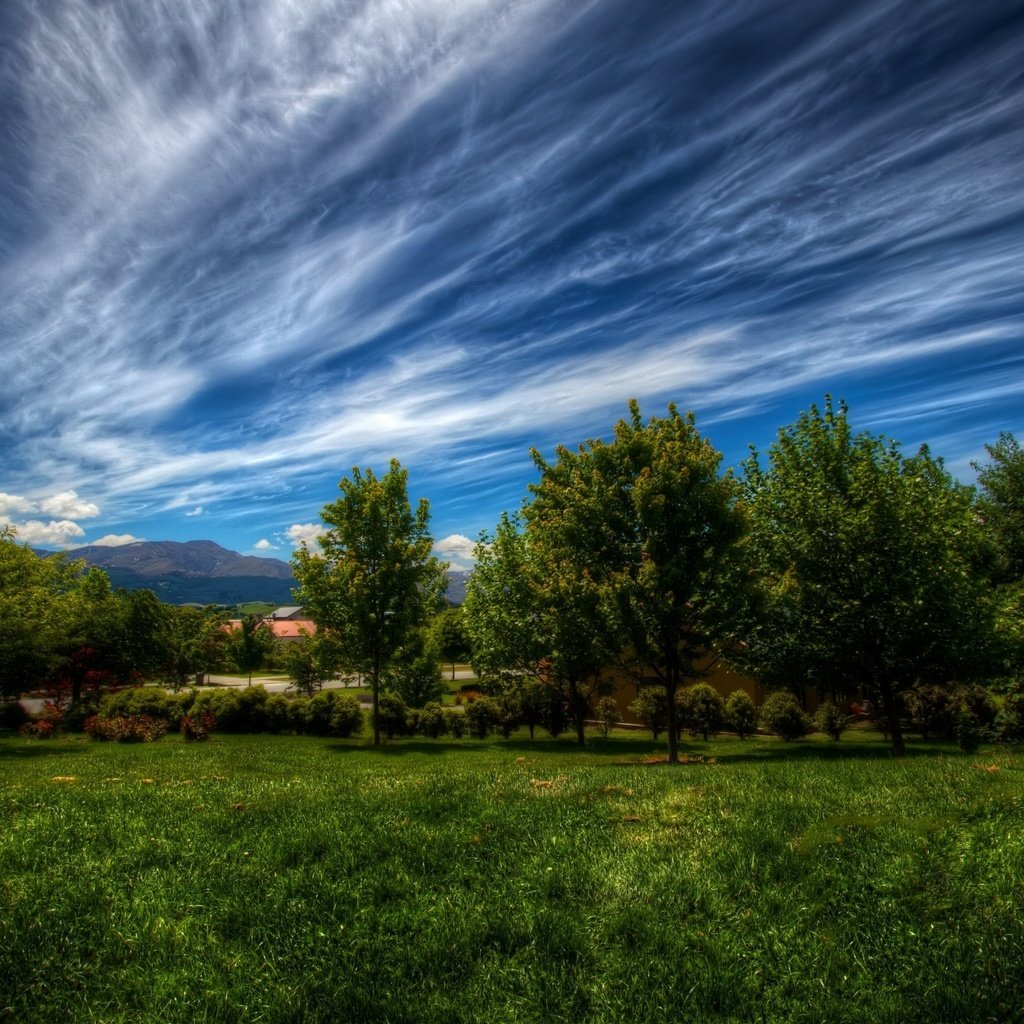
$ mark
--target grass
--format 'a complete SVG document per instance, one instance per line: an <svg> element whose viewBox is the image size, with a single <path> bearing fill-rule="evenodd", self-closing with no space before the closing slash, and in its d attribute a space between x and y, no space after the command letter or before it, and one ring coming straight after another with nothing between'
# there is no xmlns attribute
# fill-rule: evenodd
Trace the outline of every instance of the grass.
<svg viewBox="0 0 1024 1024"><path fill-rule="evenodd" d="M585 753L555 741L398 741L374 752L359 741L217 736L207 744L107 745L71 738L53 742L0 740L0 899L0 1018L20 1021L708 1021L1011 1021L1024 1019L1024 755L999 750L966 757L942 745L915 745L906 760L892 761L879 740L789 744L725 739L686 747L716 763L646 765L655 745L636 735L595 741Z"/></svg>

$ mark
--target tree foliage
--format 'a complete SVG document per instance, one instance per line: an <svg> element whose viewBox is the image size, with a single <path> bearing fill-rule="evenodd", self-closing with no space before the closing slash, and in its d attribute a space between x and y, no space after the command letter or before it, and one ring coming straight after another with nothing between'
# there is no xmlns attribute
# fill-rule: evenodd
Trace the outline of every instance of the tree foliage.
<svg viewBox="0 0 1024 1024"><path fill-rule="evenodd" d="M894 752L903 752L901 695L920 680L939 682L976 672L988 631L989 602L979 567L982 546L970 489L957 484L925 448L908 458L895 443L869 433L853 434L844 404L827 399L823 413L814 406L781 432L769 449L766 468L755 451L746 463L745 495L751 522L750 554L763 585L763 601L746 630L745 661L767 685L803 687L844 695L860 687L879 702L891 730Z"/></svg>
<svg viewBox="0 0 1024 1024"><path fill-rule="evenodd" d="M372 690L374 742L379 744L381 732L379 705L382 678L414 634L437 608L446 583L445 566L432 556L428 502L423 498L413 510L407 495L407 472L393 459L387 473L378 478L371 469L354 468L351 476L340 481L341 496L324 507L321 514L328 531L317 540L320 550L316 555L303 545L293 558L293 570L299 583L298 598L320 628L336 637L343 669L368 676Z"/></svg>

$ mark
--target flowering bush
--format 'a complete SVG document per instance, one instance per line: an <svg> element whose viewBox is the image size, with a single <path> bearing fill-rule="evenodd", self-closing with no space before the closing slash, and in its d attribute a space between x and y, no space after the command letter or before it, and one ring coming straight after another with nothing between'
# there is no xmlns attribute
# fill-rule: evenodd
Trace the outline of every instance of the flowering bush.
<svg viewBox="0 0 1024 1024"><path fill-rule="evenodd" d="M216 715L210 711L201 711L190 715L186 714L181 717L179 725L181 734L186 741L204 741L208 740L216 724Z"/></svg>
<svg viewBox="0 0 1024 1024"><path fill-rule="evenodd" d="M20 735L33 738L42 739L50 738L61 726L64 714L60 706L54 700L46 700L41 711L29 721L23 724L18 730Z"/></svg>
<svg viewBox="0 0 1024 1024"><path fill-rule="evenodd" d="M166 734L169 725L163 719L148 715L130 716L118 716L107 718L92 714L83 724L84 731L91 737L98 740L127 743L136 742L154 742Z"/></svg>

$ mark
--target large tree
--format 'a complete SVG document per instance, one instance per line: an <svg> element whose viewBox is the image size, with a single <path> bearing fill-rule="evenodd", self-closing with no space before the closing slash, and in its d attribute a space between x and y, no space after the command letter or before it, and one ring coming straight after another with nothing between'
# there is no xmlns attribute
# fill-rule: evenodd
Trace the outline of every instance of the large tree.
<svg viewBox="0 0 1024 1024"><path fill-rule="evenodd" d="M669 712L668 760L678 762L675 694L684 683L704 677L722 633L735 547L743 533L743 519L736 503L737 487L730 475L720 473L721 454L697 431L693 414L682 414L671 404L666 417L643 420L636 401L630 403L630 419L617 422L612 441L588 440L576 450L559 447L551 464L535 451L533 456L541 477L523 514L544 560L564 586L592 595L612 632L621 662L642 682L665 689Z"/></svg>
<svg viewBox="0 0 1024 1024"><path fill-rule="evenodd" d="M852 432L845 404L826 399L823 412L813 407L780 432L768 451L766 467L755 451L745 463L745 497L751 521L750 552L763 585L763 600L746 634L746 663L768 685L815 688L842 694L863 688L878 702L891 732L894 754L905 752L901 726L902 694L920 680L944 683L972 672L987 637L989 603L978 565L983 549L970 489L956 483L925 447L908 458L895 443L875 434Z"/></svg>
<svg viewBox="0 0 1024 1024"><path fill-rule="evenodd" d="M564 705L573 722L579 744L585 742L585 726L593 698L603 691L616 651L598 583L577 569L525 524L523 518L505 514L492 537L483 537L476 551L476 566L468 581L463 620L470 637L474 669L489 692L520 692L533 681L539 681Z"/></svg>
<svg viewBox="0 0 1024 1024"><path fill-rule="evenodd" d="M997 549L997 579L1001 582L1024 582L1024 450L1011 432L1000 433L997 444L984 446L990 461L984 465L973 461L972 466L977 472L980 491L977 504L985 527Z"/></svg>
<svg viewBox="0 0 1024 1024"><path fill-rule="evenodd" d="M323 507L321 516L328 529L318 540L320 552L315 554L304 546L296 552L292 564L299 587L297 598L320 628L336 636L344 669L369 676L373 699L374 743L380 743L379 698L381 679L414 634L438 607L446 584L445 565L431 555L433 543L429 531L429 504L422 498L413 510L407 495L407 472L393 459L387 473L378 478L371 469L354 468L351 476L340 481L341 497Z"/></svg>

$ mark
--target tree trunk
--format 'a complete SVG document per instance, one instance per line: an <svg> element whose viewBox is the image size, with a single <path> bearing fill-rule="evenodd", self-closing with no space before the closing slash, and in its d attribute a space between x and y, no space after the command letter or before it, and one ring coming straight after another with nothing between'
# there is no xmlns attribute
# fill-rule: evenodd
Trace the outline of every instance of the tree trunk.
<svg viewBox="0 0 1024 1024"><path fill-rule="evenodd" d="M665 687L667 706L667 722L668 744L667 760L669 764L679 764L678 749L677 716L677 709L675 699L678 686L678 681L670 678L665 681Z"/></svg>
<svg viewBox="0 0 1024 1024"><path fill-rule="evenodd" d="M891 684L885 683L879 686L879 692L882 699L883 713L892 744L892 752L895 757L902 757L906 755L906 749L900 716L900 709L898 697L893 691Z"/></svg>
<svg viewBox="0 0 1024 1024"><path fill-rule="evenodd" d="M379 715L379 681L380 671L379 660L375 658L373 663L371 679L372 695L372 711L374 742L375 747L380 745L381 737Z"/></svg>

